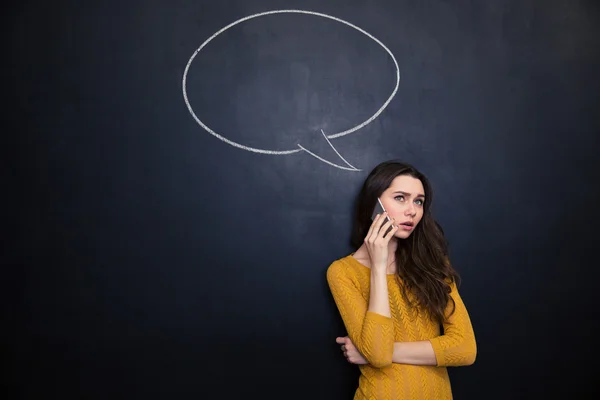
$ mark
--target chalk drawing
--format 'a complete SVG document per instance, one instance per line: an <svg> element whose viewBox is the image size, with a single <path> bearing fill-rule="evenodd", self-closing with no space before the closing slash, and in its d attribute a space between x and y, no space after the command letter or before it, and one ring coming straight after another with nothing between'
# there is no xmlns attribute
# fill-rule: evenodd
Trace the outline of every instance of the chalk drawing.
<svg viewBox="0 0 600 400"><path fill-rule="evenodd" d="M369 124L374 120L382 113L392 100L398 91L400 80L400 72L398 64L392 52L379 40L369 33L357 26L342 19L329 15L317 12L293 9L285 9L283 10L274 10L250 15L237 20L224 27L215 33L200 45L191 56L184 70L182 83L183 95L186 105L190 113L197 123L205 130L222 141L230 145L244 150L262 154L277 155L285 155L297 153L303 151L320 160L334 167L341 169L355 171L360 171L345 160L339 153L329 140L341 137L357 131ZM305 14L329 19L346 25L362 33L374 41L384 49L390 56L395 64L396 72L396 84L390 96L378 110L369 118L358 125L344 131L326 135L321 129L321 132L328 143L335 152L348 167L342 166L326 160L305 148L298 143L298 149L282 150L269 150L246 146L233 141L216 132L209 127L198 118L190 104L187 93L186 83L189 70L192 63L201 50L216 37L232 27L248 20L264 16L284 13Z"/></svg>

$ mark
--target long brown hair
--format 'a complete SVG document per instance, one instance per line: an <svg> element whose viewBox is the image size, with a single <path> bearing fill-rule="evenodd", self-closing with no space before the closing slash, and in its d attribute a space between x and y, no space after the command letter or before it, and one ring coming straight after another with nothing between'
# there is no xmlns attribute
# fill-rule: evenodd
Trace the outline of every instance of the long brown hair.
<svg viewBox="0 0 600 400"><path fill-rule="evenodd" d="M411 165L397 161L387 161L380 164L371 171L364 183L358 196L355 207L354 226L351 239L352 245L357 249L363 244L366 235L372 222L371 217L377 198L381 196L384 191L389 188L396 177L403 175L407 175L420 180L424 188L425 199L423 207L424 212L422 218L411 235L406 239L398 239L398 244L396 252L397 274L400 279L403 296L408 303L418 307L423 310L435 321L441 323L454 312L454 302L450 295L452 282L458 283L460 278L449 262L448 253L448 244L440 225L434 219L431 212L433 196L433 190L427 177ZM446 309L450 302L453 306L451 312L446 316ZM414 301L410 301L407 291L413 294Z"/></svg>

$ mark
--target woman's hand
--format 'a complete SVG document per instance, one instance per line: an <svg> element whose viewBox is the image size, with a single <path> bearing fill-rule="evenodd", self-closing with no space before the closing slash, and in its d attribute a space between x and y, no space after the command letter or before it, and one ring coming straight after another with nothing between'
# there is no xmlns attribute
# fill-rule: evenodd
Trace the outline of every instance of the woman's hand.
<svg viewBox="0 0 600 400"><path fill-rule="evenodd" d="M394 235L398 228L398 225L392 224L393 219L387 220L387 214L383 214L378 214L371 225L369 230L364 240L371 262L371 268L386 270L387 267L388 249L388 244L390 240ZM389 231L387 230L392 227Z"/></svg>
<svg viewBox="0 0 600 400"><path fill-rule="evenodd" d="M368 362L360 353L349 338L348 336L344 337L340 337L336 338L336 343L341 344L341 348L345 357L346 357L347 361L353 364L357 364L361 365L368 364Z"/></svg>

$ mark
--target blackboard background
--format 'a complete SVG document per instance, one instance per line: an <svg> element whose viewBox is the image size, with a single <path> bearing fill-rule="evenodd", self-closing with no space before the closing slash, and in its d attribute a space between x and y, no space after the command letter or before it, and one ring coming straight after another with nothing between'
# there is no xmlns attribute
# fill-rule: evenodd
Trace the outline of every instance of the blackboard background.
<svg viewBox="0 0 600 400"><path fill-rule="evenodd" d="M3 376L5 387L24 399L95 399L274 398L349 399L356 387L357 369L346 363L333 339L345 333L324 279L330 261L348 254L353 198L369 169L392 157L414 163L432 179L436 192L434 212L450 240L452 261L464 280L461 289L475 328L479 351L475 366L450 369L455 399L589 398L594 387L598 267L596 250L600 175L596 144L599 132L600 6L596 1L265 1L146 1L26 2L5 6L3 28L4 138L8 152L3 293L3 357L10 373ZM380 117L361 130L331 142L360 172L338 170L304 153L282 156L251 153L228 145L203 130L189 114L181 93L184 66L199 45L222 27L242 17L269 10L294 8L326 13L356 24L382 41L396 56L402 73L398 93ZM273 149L292 149L300 142L336 162L317 132L346 130L372 115L394 89L394 67L389 56L371 40L344 25L309 15L280 15L247 21L216 38L191 65L189 95L195 111L214 129L243 144Z"/></svg>

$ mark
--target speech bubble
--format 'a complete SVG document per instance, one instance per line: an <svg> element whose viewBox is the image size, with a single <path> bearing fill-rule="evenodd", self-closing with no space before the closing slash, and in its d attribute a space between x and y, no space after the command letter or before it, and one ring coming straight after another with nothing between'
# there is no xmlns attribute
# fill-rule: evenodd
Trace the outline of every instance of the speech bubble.
<svg viewBox="0 0 600 400"><path fill-rule="evenodd" d="M183 73L182 88L184 100L189 112L197 123L206 131L220 140L230 145L240 149L261 154L278 155L286 155L298 153L303 151L325 163L337 168L354 171L361 171L345 160L334 147L330 140L342 137L357 131L371 123L382 113L392 100L398 91L400 80L400 71L397 60L391 51L378 39L361 28L347 21L327 14L310 11L293 9L286 9L282 10L275 10L258 13L241 18L233 22L222 28L207 39L196 49L188 61ZM383 104L374 114L364 121L357 125L341 132L332 133L327 135L321 128L321 130L324 139L340 158L349 167L344 167L327 160L302 146L298 143L297 148L282 150L271 150L248 146L242 144L234 141L216 132L204 123L195 113L190 103L187 92L187 79L190 68L194 60L202 50L213 40L227 30L237 25L249 20L269 15L285 13L292 14L304 14L324 18L338 22L350 27L363 34L383 48L389 55L394 63L396 71L396 79L395 86L390 95Z"/></svg>

